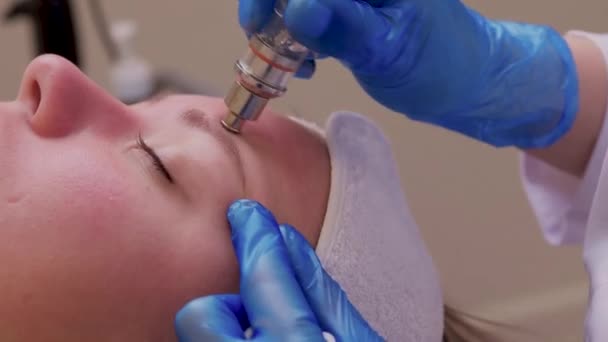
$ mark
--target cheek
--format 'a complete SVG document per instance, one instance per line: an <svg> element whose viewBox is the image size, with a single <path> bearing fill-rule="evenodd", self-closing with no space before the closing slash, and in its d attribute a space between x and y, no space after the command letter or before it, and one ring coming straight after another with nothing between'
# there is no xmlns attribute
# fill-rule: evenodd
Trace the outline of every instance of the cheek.
<svg viewBox="0 0 608 342"><path fill-rule="evenodd" d="M21 184L24 190L19 192L23 197L22 207L28 211L27 219L45 222L50 226L63 226L63 233L68 233L71 227L76 234L82 233L88 236L95 235L99 237L105 234L112 234L112 226L120 226L120 223L134 216L133 211L139 205L146 204L140 201L147 198L146 193L151 193L152 189L136 178L132 169L128 168L125 161L102 154L94 155L85 155L81 153L72 153L60 158L49 161L41 171L33 172Z"/></svg>
<svg viewBox="0 0 608 342"><path fill-rule="evenodd" d="M4 220L0 240L12 242L0 245L0 257L8 267L0 269L0 294L9 299L0 311L0 319L12 317L15 325L25 321L46 322L57 327L64 325L111 325L117 322L155 322L158 330L171 331L174 314L189 300L210 293L236 292L238 288L238 269L230 239L229 227L225 219L225 211L229 201L225 193L218 197L216 192L209 192L205 200L187 205L173 198L136 164L132 164L124 157L88 150L86 154L76 151L62 152L61 158L53 157L43 162L35 158L23 164L23 170L9 190L19 198L8 209L0 210L0 220Z"/></svg>
<svg viewBox="0 0 608 342"><path fill-rule="evenodd" d="M214 219L212 215L198 219L194 219L181 227L179 227L180 231L175 233L167 242L167 246L174 249L167 253L171 258L173 264L169 269L175 274L175 278L184 289L189 289L185 292L190 296L185 299L192 299L198 296L214 293L238 292L238 266L231 241L228 223ZM218 217L220 212L216 211L213 216Z"/></svg>
<svg viewBox="0 0 608 342"><path fill-rule="evenodd" d="M0 253L7 255L26 272L28 268L40 269L45 268L58 274L93 274L92 270L128 254L127 245L142 227L154 223L155 205L159 205L160 196L145 182L138 178L124 157L91 148L84 153L79 150L62 149L61 153L48 153L52 156L44 161L39 154L28 154L21 159L22 171L4 193L13 202L4 211L0 208L0 217L3 221L3 229L0 233L6 240L14 242L0 248Z"/></svg>
<svg viewBox="0 0 608 342"><path fill-rule="evenodd" d="M72 320L77 326L88 313L91 321L98 319L101 323L119 298L126 299L125 293L130 284L123 282L137 273L136 269L138 247L130 245L139 240L154 239L141 233L147 225L151 226L158 217L146 213L157 213L160 196L135 177L135 173L124 158L91 148L85 153L76 150L62 149L61 153L49 151L26 154L20 160L21 171L7 188L1 190L13 203L0 209L2 224L0 235L0 257L6 267L0 268L0 291L4 310L0 308L0 320L7 317L25 320L32 319L45 322L44 316L57 318L53 322L58 325Z"/></svg>

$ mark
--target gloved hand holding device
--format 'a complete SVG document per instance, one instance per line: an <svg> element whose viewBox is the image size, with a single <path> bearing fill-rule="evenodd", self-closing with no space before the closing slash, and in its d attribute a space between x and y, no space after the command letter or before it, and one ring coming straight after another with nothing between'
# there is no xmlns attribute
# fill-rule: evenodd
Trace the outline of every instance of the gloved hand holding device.
<svg viewBox="0 0 608 342"><path fill-rule="evenodd" d="M242 200L234 203L229 209L228 218L232 228L232 240L240 266L240 295L218 295L199 298L189 303L176 315L176 330L180 342L216 341L221 342L246 340L245 331L252 327L252 335L247 339L255 341L324 341L324 335L327 341L383 341L364 320L339 286L323 269L314 251L305 239L294 229L285 225L279 226L271 213L257 202Z"/></svg>
<svg viewBox="0 0 608 342"><path fill-rule="evenodd" d="M521 148L547 147L561 137L571 127L578 108L578 82L575 65L570 51L561 35L550 27L520 23L490 20L456 0L290 0L285 13L286 26L294 38L315 52L336 58L349 68L367 93L380 103L413 119L438 125L496 146L517 146ZM275 0L239 0L239 15L241 26L249 33L261 28L272 12Z"/></svg>

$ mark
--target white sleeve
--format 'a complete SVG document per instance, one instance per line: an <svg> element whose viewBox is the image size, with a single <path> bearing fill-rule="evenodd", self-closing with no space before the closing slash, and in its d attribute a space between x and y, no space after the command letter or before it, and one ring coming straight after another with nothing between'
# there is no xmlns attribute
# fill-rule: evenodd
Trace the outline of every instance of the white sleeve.
<svg viewBox="0 0 608 342"><path fill-rule="evenodd" d="M546 240L553 245L580 244L584 241L585 233L590 211L600 178L606 176L602 169L608 146L608 120L605 120L588 166L582 179L578 179L526 154L522 154L521 170L524 187L534 212L537 218ZM571 31L566 34L586 37L595 43L602 51L605 60L608 65L608 34L597 34L578 31Z"/></svg>

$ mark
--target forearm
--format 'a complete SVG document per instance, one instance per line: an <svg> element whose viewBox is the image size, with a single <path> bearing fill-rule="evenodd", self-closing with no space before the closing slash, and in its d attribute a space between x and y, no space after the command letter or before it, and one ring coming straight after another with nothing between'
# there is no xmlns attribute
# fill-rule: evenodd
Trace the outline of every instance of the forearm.
<svg viewBox="0 0 608 342"><path fill-rule="evenodd" d="M606 71L606 64L599 48L591 41L582 37L566 37L567 42L572 52L576 64L579 81L579 109L574 123L569 132L557 142L548 148L526 150L525 152L563 171L579 177L583 175L594 148L596 142L600 133L606 111L606 103L608 91L608 79Z"/></svg>

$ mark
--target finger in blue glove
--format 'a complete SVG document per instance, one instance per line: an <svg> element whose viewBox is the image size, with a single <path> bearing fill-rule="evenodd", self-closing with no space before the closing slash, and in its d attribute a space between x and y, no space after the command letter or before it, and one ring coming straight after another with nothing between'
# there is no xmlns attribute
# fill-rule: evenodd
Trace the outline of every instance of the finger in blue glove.
<svg viewBox="0 0 608 342"><path fill-rule="evenodd" d="M301 234L288 225L279 226L271 213L258 202L244 200L235 202L230 208L228 215L232 230L232 239L240 266L241 280L241 294L208 296L191 301L177 314L175 324L179 342L211 341L220 342L232 342L248 340L269 342L274 341L382 341L381 337L369 326L351 303L342 289L324 270L313 249Z"/></svg>
<svg viewBox="0 0 608 342"><path fill-rule="evenodd" d="M322 333L293 272L286 246L280 235L279 226L274 217L268 210L256 202L244 200L233 204L229 210L228 219L232 227L232 239L236 254L240 264L240 293L256 336L262 336L266 335L278 338L287 333L297 335L322 337Z"/></svg>
<svg viewBox="0 0 608 342"><path fill-rule="evenodd" d="M185 306L176 316L176 332L181 341L211 341L224 342L241 341L245 339L245 331L249 326L254 330L250 340L263 342L280 341L324 341L323 334L314 314L310 308L293 272L286 246L280 233L279 226L272 214L259 203L247 200L236 201L229 209L228 216L232 231L231 237L240 268L240 296L223 295L206 297L194 301Z"/></svg>
<svg viewBox="0 0 608 342"><path fill-rule="evenodd" d="M329 332L339 341L363 341L367 342L383 340L369 325L349 300L347 295L336 281L326 272L312 247L302 235L289 225L281 225L280 230L298 281L314 314L324 330Z"/></svg>
<svg viewBox="0 0 608 342"><path fill-rule="evenodd" d="M178 312L176 316L175 325L178 341L182 342L219 341L225 342L232 341L239 341L244 339L244 331L249 325L246 314L239 295L218 295L213 296L202 297L191 301Z"/></svg>

